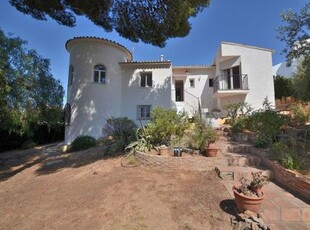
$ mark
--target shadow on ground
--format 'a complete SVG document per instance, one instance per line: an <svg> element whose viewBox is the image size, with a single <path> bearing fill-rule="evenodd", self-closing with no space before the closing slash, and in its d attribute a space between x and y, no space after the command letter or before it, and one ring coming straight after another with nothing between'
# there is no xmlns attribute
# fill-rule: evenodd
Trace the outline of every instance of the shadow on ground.
<svg viewBox="0 0 310 230"><path fill-rule="evenodd" d="M31 149L26 150L14 151L7 152L0 154L0 182L8 179L25 170L26 169L36 165L38 167L36 171L37 175L41 175L53 173L58 171L64 168L76 168L82 166L87 165L102 159L107 159L112 157L105 154L105 147L102 146L93 148L86 150L77 152L65 153L60 152L58 146L58 142L50 145L42 146Z"/></svg>
<svg viewBox="0 0 310 230"><path fill-rule="evenodd" d="M56 144L51 145L41 146L26 150L20 150L14 151L4 152L0 154L0 181L2 181L6 180L15 175L25 170L26 169L38 164L47 159L48 157L47 155L43 154L44 150L47 149Z"/></svg>
<svg viewBox="0 0 310 230"><path fill-rule="evenodd" d="M107 156L105 152L106 147L101 146L103 147L97 147L82 151L59 154L49 158L40 163L40 167L36 170L37 174L40 175L48 174L56 172L64 168L76 168L90 164L102 159L106 159L113 158L113 156Z"/></svg>
<svg viewBox="0 0 310 230"><path fill-rule="evenodd" d="M225 212L233 216L237 215L236 214L235 207L234 199L225 199L227 200L222 200L220 203L220 208Z"/></svg>

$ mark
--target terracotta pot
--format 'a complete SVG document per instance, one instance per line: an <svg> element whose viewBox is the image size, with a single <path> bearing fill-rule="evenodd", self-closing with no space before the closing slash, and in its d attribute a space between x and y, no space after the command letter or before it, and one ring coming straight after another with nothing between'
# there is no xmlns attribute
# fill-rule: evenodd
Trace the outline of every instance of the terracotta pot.
<svg viewBox="0 0 310 230"><path fill-rule="evenodd" d="M217 156L218 148L218 147L213 144L211 144L206 148L205 149L206 156L211 157L215 157Z"/></svg>
<svg viewBox="0 0 310 230"><path fill-rule="evenodd" d="M237 192L237 187L235 186L232 187L235 199L235 203L237 207L240 212L245 212L243 211L248 210L257 213L259 212L261 204L262 204L264 196L264 194L262 191L262 196L260 197L249 197L244 195Z"/></svg>
<svg viewBox="0 0 310 230"><path fill-rule="evenodd" d="M167 147L160 147L159 150L159 155L164 156L169 156L169 148Z"/></svg>

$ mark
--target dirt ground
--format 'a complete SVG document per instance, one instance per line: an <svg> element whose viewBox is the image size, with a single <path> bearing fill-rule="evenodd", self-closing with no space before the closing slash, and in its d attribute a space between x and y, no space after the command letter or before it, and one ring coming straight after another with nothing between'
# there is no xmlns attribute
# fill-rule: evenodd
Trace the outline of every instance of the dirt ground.
<svg viewBox="0 0 310 230"><path fill-rule="evenodd" d="M90 230L97 229L107 229L116 230L120 229L133 230L155 229L165 230L184 229L188 230L197 229L231 229L229 211L232 207L232 202L228 193L214 172L199 173L195 172L160 172L151 170L142 166L128 168L120 166L121 157L106 159L102 157L102 149L94 149L82 152L61 155L55 151L43 148L32 150L0 154L0 229L86 229Z"/></svg>

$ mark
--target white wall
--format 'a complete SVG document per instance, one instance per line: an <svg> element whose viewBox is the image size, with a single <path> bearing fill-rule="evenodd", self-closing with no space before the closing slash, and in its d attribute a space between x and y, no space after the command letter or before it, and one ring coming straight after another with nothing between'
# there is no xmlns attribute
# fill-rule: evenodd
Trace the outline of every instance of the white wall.
<svg viewBox="0 0 310 230"><path fill-rule="evenodd" d="M183 107L184 109L190 116L194 115L194 112L198 110L198 98L202 109L208 109L210 112L214 108L213 87L209 87L209 79L214 77L214 68L210 67L211 68L200 68L191 67L187 68L173 68L172 94L171 97L176 106L180 108ZM184 102L175 102L175 80L183 80L184 84ZM192 78L194 81L194 87L190 87L190 81Z"/></svg>
<svg viewBox="0 0 310 230"><path fill-rule="evenodd" d="M151 105L153 109L156 107L171 108L171 76L172 72L171 70L171 66L167 67L166 64L160 68L158 67L154 68L147 64L141 64L141 66L134 66L127 65L123 66L122 87L122 96L121 115L129 118L133 120L139 125L139 121L137 115L137 105ZM148 72L152 72L153 87L140 87L140 72L143 71ZM144 125L148 120L143 120Z"/></svg>
<svg viewBox="0 0 310 230"><path fill-rule="evenodd" d="M72 107L71 126L67 126L65 132L65 143L70 144L78 135L90 135L96 138L102 137L102 129L108 118L115 117L127 117L139 124L137 117L137 105L151 105L153 109L158 106L165 108L183 107L191 115L197 110L199 97L202 109L206 108L210 111L220 108L227 103L233 103L246 100L253 108L260 108L266 95L270 102L274 105L274 91L272 71L272 54L270 50L222 42L215 59L216 67L171 67L171 63L149 62L142 62L122 63L125 59L131 61L131 54L124 47L105 40L89 38L70 40L67 44L67 48L70 55L70 63L74 68L74 78L72 86L68 86L68 102ZM209 79L221 74L221 70L241 64L241 74L248 74L249 93L245 95L229 96L217 99L213 98L213 87L209 87ZM93 67L98 64L103 64L107 70L106 77L108 84L93 83ZM184 102L175 102L175 80L184 80ZM153 87L140 87L140 75L141 71L152 72ZM190 79L194 79L196 87L190 87Z"/></svg>
<svg viewBox="0 0 310 230"><path fill-rule="evenodd" d="M72 111L71 120L71 126L66 126L65 137L65 143L70 144L78 135L89 135L98 138L102 136L102 128L105 123L106 119L112 116L117 117L121 116L122 94L121 78L122 74L119 62L124 61L125 58L128 58L128 54L118 47L107 42L91 39L78 39L70 42L67 46L70 56L70 65L73 65L74 69L74 78L72 86L69 86L68 97L67 102L71 104ZM108 82L107 84L99 84L93 82L93 67L98 64L103 64L106 68L106 78Z"/></svg>
<svg viewBox="0 0 310 230"><path fill-rule="evenodd" d="M217 54L216 59L217 71L216 75L220 75L222 70L227 68L227 62L224 58L236 56L236 60L231 63L236 63L235 61L241 62L241 73L249 75L248 76L249 93L246 96L244 100L251 105L255 109L261 108L263 99L267 97L273 106L275 103L274 92L274 88L272 68L272 51L266 49L236 44L222 43L221 46L220 53ZM221 97L222 102L219 104L224 105L224 102L229 101L229 99L222 99ZM236 100L234 97L231 101ZM241 95L239 98L242 99Z"/></svg>

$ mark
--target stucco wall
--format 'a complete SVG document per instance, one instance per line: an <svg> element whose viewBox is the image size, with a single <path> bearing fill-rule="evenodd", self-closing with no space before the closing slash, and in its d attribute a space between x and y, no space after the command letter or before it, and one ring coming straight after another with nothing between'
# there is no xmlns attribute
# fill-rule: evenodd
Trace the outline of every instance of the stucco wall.
<svg viewBox="0 0 310 230"><path fill-rule="evenodd" d="M156 107L171 108L171 102L170 98L171 92L171 73L172 75L171 67L164 66L160 68L158 67L155 68L144 64L144 66L134 67L136 66L129 66L123 67L123 75L121 83L122 87L122 96L121 115L126 116L139 124L137 113L137 105L151 105L153 109ZM140 87L140 73L144 71L147 72L152 72L153 87ZM143 120L144 125L148 120Z"/></svg>
<svg viewBox="0 0 310 230"><path fill-rule="evenodd" d="M67 102L71 104L71 125L66 127L65 142L69 145L78 135L90 135L99 139L102 135L102 128L109 117L127 117L138 123L137 105L151 105L153 109L158 106L166 108L184 108L191 116L198 107L198 97L202 108L211 111L217 108L221 109L224 104L245 101L255 108L260 108L266 95L272 104L274 104L274 89L273 85L271 51L264 49L235 44L222 43L215 58L215 67L202 66L172 67L170 62L128 62L124 60L132 61L130 52L120 45L103 39L86 38L69 40L66 45L67 49L70 54L70 65L74 66L74 75L73 84L68 86L68 95ZM248 74L249 88L249 93L242 96L229 96L218 99L213 98L213 87L209 87L209 79L221 74L221 70L241 64L241 74ZM106 76L107 84L93 83L93 67L98 64L106 66ZM175 80L184 80L184 102L175 102ZM140 87L140 75L143 71L152 73L153 87ZM195 86L190 88L190 79L195 80Z"/></svg>
<svg viewBox="0 0 310 230"><path fill-rule="evenodd" d="M210 112L214 107L213 87L209 87L209 79L214 77L214 68L196 68L198 69L192 68L188 68L180 69L182 68L173 69L173 73L172 90L171 98L175 105L179 107L179 108L183 107L186 112L191 116L198 110L198 98L202 109L208 109ZM184 84L184 102L175 102L175 80L183 80ZM192 78L194 81L194 87L190 87L190 81Z"/></svg>
<svg viewBox="0 0 310 230"><path fill-rule="evenodd" d="M95 40L80 40L72 40L68 47L68 50L70 54L70 63L74 68L74 75L73 84L69 86L67 102L71 104L71 108L72 112L71 117L71 125L66 127L65 140L67 144L71 143L78 135L90 135L96 138L102 137L102 128L105 123L106 119L112 116L117 117L121 116L122 94L122 86L120 83L122 74L119 62L124 61L128 54L116 47L108 43ZM98 64L103 64L106 68L106 74L107 84L102 84L94 83L93 76L93 67Z"/></svg>
<svg viewBox="0 0 310 230"><path fill-rule="evenodd" d="M248 102L255 109L261 108L264 98L268 97L268 99L273 106L275 104L274 91L273 77L272 70L272 51L270 50L253 47L246 46L242 45L237 45L222 43L221 46L221 54L217 56L216 62L217 66L218 64L217 75L221 74L221 70L227 68L227 61L223 63L221 59L225 57L240 56L237 60L241 62L241 74L247 74L248 76L249 93L245 96L245 102Z"/></svg>

